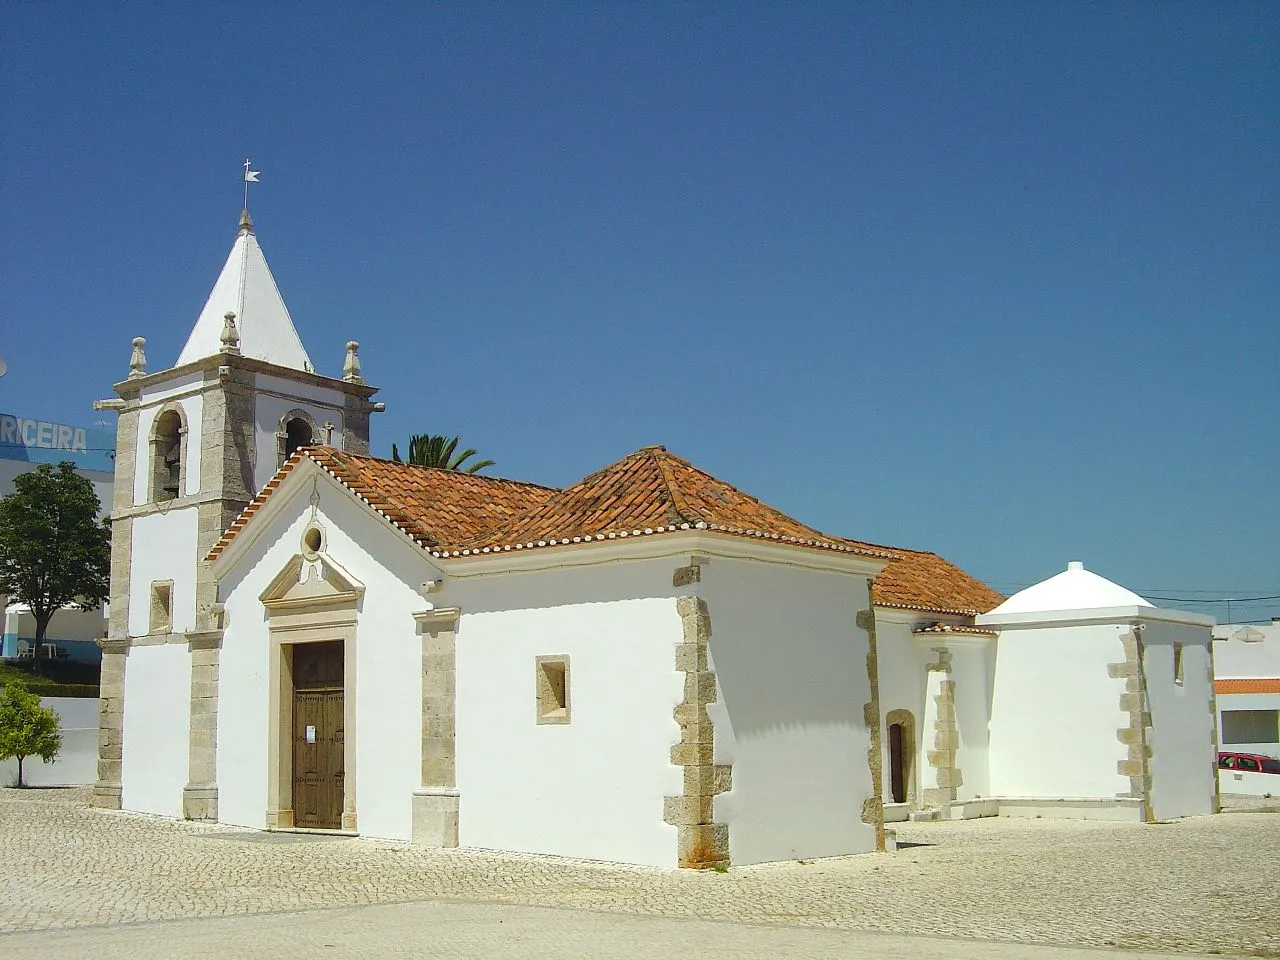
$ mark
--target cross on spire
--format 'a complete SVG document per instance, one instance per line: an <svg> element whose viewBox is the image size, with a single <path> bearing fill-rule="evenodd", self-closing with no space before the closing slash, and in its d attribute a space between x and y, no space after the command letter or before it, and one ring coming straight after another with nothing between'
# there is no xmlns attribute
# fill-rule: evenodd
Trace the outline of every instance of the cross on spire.
<svg viewBox="0 0 1280 960"><path fill-rule="evenodd" d="M251 164L250 158L246 158L243 165L244 169L244 208L247 213L248 207L248 187L249 183L256 183L261 172L250 170Z"/></svg>

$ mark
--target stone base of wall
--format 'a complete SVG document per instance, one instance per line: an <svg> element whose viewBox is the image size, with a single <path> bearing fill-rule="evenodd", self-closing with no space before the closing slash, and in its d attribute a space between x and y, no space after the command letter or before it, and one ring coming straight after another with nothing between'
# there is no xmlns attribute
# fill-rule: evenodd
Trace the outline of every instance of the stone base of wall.
<svg viewBox="0 0 1280 960"><path fill-rule="evenodd" d="M456 848L459 844L459 819L460 797L456 791L434 791L420 790L412 795L412 842L417 845L439 848Z"/></svg>
<svg viewBox="0 0 1280 960"><path fill-rule="evenodd" d="M218 821L218 788L207 786L188 784L183 791L183 818L189 820L199 820Z"/></svg>
<svg viewBox="0 0 1280 960"><path fill-rule="evenodd" d="M122 785L118 783L99 782L95 784L89 801L91 806L96 808L118 810L122 808Z"/></svg>

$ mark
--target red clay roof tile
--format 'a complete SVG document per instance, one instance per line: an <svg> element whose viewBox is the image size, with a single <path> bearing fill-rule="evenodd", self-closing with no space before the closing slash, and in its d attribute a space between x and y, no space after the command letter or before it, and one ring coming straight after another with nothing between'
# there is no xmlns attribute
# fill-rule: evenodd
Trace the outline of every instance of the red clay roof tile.
<svg viewBox="0 0 1280 960"><path fill-rule="evenodd" d="M564 489L377 459L320 446L298 450L240 515L207 556L210 561L219 555L302 458L307 456L385 516L394 525L437 557L444 558L692 529L701 529L819 549L877 557L890 561L872 585L876 605L964 615L986 612L1003 601L999 594L935 554L830 536L803 524L659 447L646 447Z"/></svg>

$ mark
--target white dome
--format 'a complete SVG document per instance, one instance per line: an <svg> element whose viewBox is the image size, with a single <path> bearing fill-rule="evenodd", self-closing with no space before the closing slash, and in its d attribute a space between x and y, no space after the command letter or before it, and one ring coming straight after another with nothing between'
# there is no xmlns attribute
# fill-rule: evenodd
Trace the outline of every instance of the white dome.
<svg viewBox="0 0 1280 960"><path fill-rule="evenodd" d="M1034 613L1130 606L1153 607L1150 603L1135 593L1105 578L1084 569L1083 562L1071 561L1067 570L1017 593L991 611L991 615Z"/></svg>

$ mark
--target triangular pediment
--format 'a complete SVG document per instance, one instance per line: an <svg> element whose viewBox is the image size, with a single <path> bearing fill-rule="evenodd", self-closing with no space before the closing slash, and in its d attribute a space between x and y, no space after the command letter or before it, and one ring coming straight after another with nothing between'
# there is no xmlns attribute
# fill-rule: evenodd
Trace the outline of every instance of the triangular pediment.
<svg viewBox="0 0 1280 960"><path fill-rule="evenodd" d="M285 565L259 597L260 601L270 610L288 610L306 607L323 607L358 603L366 588L326 554L320 554L313 560L296 553Z"/></svg>

